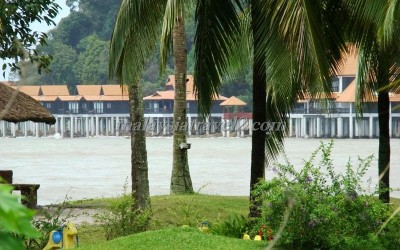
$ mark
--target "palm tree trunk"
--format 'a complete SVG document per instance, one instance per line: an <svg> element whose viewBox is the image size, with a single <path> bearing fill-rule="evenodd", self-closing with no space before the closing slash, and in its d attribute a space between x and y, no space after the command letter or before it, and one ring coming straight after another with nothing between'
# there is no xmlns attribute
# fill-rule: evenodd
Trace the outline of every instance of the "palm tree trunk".
<svg viewBox="0 0 400 250"><path fill-rule="evenodd" d="M379 199L386 203L390 203L390 191L387 189L390 188L389 178L390 168L390 143L389 124L390 120L389 113L390 108L389 93L385 91L378 94L378 105L379 127L379 154L378 165L380 181L379 184Z"/></svg>
<svg viewBox="0 0 400 250"><path fill-rule="evenodd" d="M175 74L175 88L174 111L174 115L173 126L174 130L173 137L173 164L170 189L171 194L193 193L193 189L189 169L187 153L187 149L181 149L180 144L186 142L186 82L187 60L187 55L186 40L184 18L182 14L176 21L173 33L173 51Z"/></svg>
<svg viewBox="0 0 400 250"><path fill-rule="evenodd" d="M260 55L260 39L257 35L257 29L254 20L257 20L257 8L253 3L257 1L252 1L251 11L252 17L252 30L254 42L253 69L253 126L252 141L251 164L250 191L250 208L249 217L255 218L260 216L260 205L255 196L251 193L257 182L265 177L265 154L266 136L265 131L261 130L261 125L266 123L266 76L265 57Z"/></svg>
<svg viewBox="0 0 400 250"><path fill-rule="evenodd" d="M148 167L145 132L144 127L144 116L141 86L138 80L132 83L129 87L130 119L131 117L131 167L132 189L132 197L134 201L133 208L131 209L139 209L143 210L147 209L151 209L149 194Z"/></svg>

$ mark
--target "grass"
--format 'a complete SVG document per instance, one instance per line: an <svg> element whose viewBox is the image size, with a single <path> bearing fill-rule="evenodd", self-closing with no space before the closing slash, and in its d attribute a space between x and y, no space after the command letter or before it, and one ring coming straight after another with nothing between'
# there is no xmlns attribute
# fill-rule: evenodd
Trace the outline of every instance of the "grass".
<svg viewBox="0 0 400 250"><path fill-rule="evenodd" d="M231 249L235 250L244 249L265 249L267 242L253 241L248 241L203 233L194 228L176 228L170 228L153 231L149 231L137 234L119 238L106 242L93 245L89 245L79 248L83 250L96 250L100 249L104 250L125 249L192 249L194 250L199 249Z"/></svg>
<svg viewBox="0 0 400 250"><path fill-rule="evenodd" d="M154 196L151 200L153 215L150 231L138 234L120 238L110 241L106 241L103 229L98 225L82 225L78 228L80 245L84 249L129 249L133 247L136 249L259 249L265 247L265 242L261 243L252 241L249 242L237 239L213 235L205 234L197 230L197 225L201 222L206 220L213 223L226 220L231 215L235 214L247 216L248 210L248 197L242 197L222 196L202 195L196 194L194 195ZM70 202L68 207L83 208L105 208L111 200L119 198L104 198ZM394 207L400 207L400 199L395 198L391 198ZM181 225L189 225L193 228L182 228Z"/></svg>
<svg viewBox="0 0 400 250"><path fill-rule="evenodd" d="M152 220L149 230L157 230L164 229L169 230L184 225L188 225L196 228L203 221L208 221L213 223L226 220L230 215L237 214L246 216L248 212L248 197L220 196L195 194L193 195L155 196L151 197L151 201L153 213ZM80 245L85 246L89 244L97 243L106 241L103 229L98 225L91 225L85 224L78 227ZM79 208L89 208L98 209L105 208L113 200L119 198L105 198L101 199L94 199L70 202L68 207Z"/></svg>

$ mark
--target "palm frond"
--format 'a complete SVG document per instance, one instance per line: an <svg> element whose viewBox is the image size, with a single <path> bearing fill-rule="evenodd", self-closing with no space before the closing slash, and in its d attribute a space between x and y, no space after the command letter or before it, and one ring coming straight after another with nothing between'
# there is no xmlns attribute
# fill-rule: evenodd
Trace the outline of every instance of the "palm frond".
<svg viewBox="0 0 400 250"><path fill-rule="evenodd" d="M109 79L116 77L119 78L122 84L129 84L135 79L139 78L142 72L146 60L154 49L156 45L161 29L162 20L165 8L166 0L123 0L118 14L112 35L110 45Z"/></svg>
<svg viewBox="0 0 400 250"><path fill-rule="evenodd" d="M360 48L358 56L358 60L356 80L355 106L356 116L358 117L362 114L363 110L363 106L362 104L364 101L372 98L371 91L367 90L372 88L371 87L374 81L373 78L376 78L372 72L372 62L373 60L372 55Z"/></svg>
<svg viewBox="0 0 400 250"><path fill-rule="evenodd" d="M196 22L195 47L195 62L194 76L195 90L197 94L199 102L199 109L202 114L208 114L211 106L211 100L217 95L222 79L222 75L228 72L228 61L229 55L233 55L234 44L237 42L234 38L238 33L240 24L237 11L240 1L222 0L216 1L198 0L195 15Z"/></svg>
<svg viewBox="0 0 400 250"><path fill-rule="evenodd" d="M268 94L267 103L267 116L269 121L281 123L287 121L287 117L299 97L319 98L325 97L331 93L331 80L340 64L342 55L347 50L341 21L343 8L341 1L328 0L319 2L296 0L277 0L275 1L260 1L256 7L261 9L254 24L260 27L259 39L263 41L261 53L266 57L267 69L267 90ZM267 138L266 160L271 162L283 148L283 141L286 130L272 132ZM326 99L321 99L326 103Z"/></svg>
<svg viewBox="0 0 400 250"><path fill-rule="evenodd" d="M349 36L346 38L358 48L363 47L365 51L374 46L373 44L376 39L378 28L383 25L384 19L386 13L387 5L387 0L362 1L352 0L344 0L344 3L348 12L348 18L347 22L346 33Z"/></svg>
<svg viewBox="0 0 400 250"><path fill-rule="evenodd" d="M266 138L266 152L265 150L266 165L270 166L271 164L284 149L284 138L287 132L287 126L288 113L282 111L288 108L285 98L281 93L277 99L277 96L272 96L270 91L267 97L267 113L268 121L273 129L270 133L267 133Z"/></svg>
<svg viewBox="0 0 400 250"><path fill-rule="evenodd" d="M173 29L174 29L177 18L184 15L184 0L168 0L167 3L163 20L162 32L161 36L160 61L160 71L164 73L168 57L168 54L172 47L173 33Z"/></svg>
<svg viewBox="0 0 400 250"><path fill-rule="evenodd" d="M385 46L394 42L400 35L400 0L389 0L389 2L384 21L383 28L383 36L384 44Z"/></svg>

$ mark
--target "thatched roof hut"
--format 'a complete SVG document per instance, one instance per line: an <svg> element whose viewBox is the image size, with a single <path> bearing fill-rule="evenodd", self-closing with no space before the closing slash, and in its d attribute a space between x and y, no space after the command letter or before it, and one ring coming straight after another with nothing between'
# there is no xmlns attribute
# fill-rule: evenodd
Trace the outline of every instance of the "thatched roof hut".
<svg viewBox="0 0 400 250"><path fill-rule="evenodd" d="M16 123L30 120L36 122L44 122L48 124L54 124L56 121L52 114L44 107L38 102L31 97L26 94L0 83L0 120L3 120Z"/></svg>

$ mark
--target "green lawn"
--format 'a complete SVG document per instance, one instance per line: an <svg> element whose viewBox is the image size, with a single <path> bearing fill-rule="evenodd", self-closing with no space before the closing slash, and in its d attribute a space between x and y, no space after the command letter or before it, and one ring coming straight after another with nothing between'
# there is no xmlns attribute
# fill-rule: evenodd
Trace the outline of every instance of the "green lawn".
<svg viewBox="0 0 400 250"><path fill-rule="evenodd" d="M203 195L196 194L192 195L156 196L151 197L151 201L153 213L150 230L169 229L179 227L183 225L188 225L197 228L198 224L203 221L208 221L212 223L220 222L226 220L230 215L239 214L247 216L248 210L248 197L221 196ZM106 241L102 228L97 225L87 225L82 225L78 228L80 245L84 246L90 244L97 242L102 242ZM70 203L70 207L93 208L105 208L113 198L107 198L105 199L95 199L80 201L75 201Z"/></svg>
<svg viewBox="0 0 400 250"><path fill-rule="evenodd" d="M78 248L84 250L104 250L111 249L109 250L120 249L169 249L173 250L180 249L222 249L232 250L241 249L265 249L267 242L265 241L261 242L259 241L248 241L203 233L194 228L176 228L170 228L153 231L149 231L137 234L119 238L106 242L102 242L98 244L86 245Z"/></svg>
<svg viewBox="0 0 400 250"><path fill-rule="evenodd" d="M236 214L247 215L248 211L248 197L217 196L197 194L193 195L159 196L151 197L153 216L149 231L143 233L119 238L106 242L104 232L100 226L96 225L83 225L78 228L80 245L84 249L128 249L132 248L139 249L259 249L265 247L266 243L254 242L255 241L248 242L238 239L231 238L207 234L200 232L197 228L198 223L206 220L212 223L214 223L226 220L231 215ZM70 203L71 207L94 208L105 208L111 199L93 199L95 200L76 201ZM400 206L400 199L391 198L394 207ZM189 225L193 228L181 228L182 225Z"/></svg>

